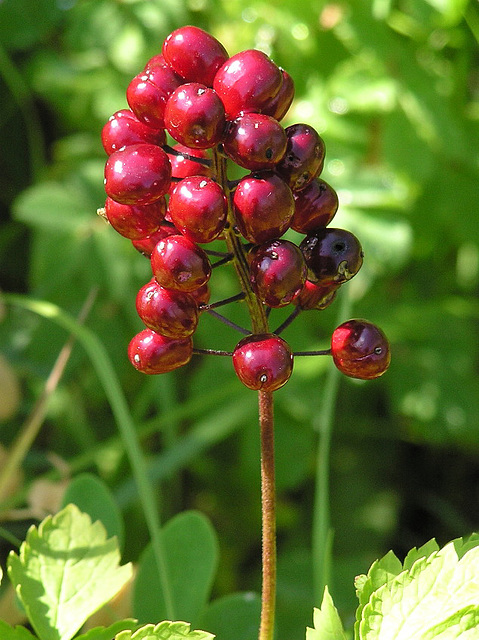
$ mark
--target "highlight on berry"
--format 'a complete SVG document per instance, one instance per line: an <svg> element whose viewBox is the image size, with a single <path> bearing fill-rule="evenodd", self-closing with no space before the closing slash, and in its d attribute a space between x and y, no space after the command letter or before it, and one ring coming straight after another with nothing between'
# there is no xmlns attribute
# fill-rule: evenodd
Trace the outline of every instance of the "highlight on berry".
<svg viewBox="0 0 479 640"><path fill-rule="evenodd" d="M132 338L127 353L134 368L146 374L165 373L187 364L195 353L228 356L240 381L248 388L272 392L283 386L292 374L294 357L306 355L331 355L336 367L347 376L369 380L381 376L390 365L389 341L380 329L366 320L351 320L334 329L329 350L296 353L279 334L303 311L327 309L335 299L338 290L356 275L363 263L362 244L350 231L330 226L340 205L335 189L321 178L326 150L322 137L308 123L281 124L294 99L294 80L261 50L249 49L230 55L215 37L192 24L175 30L165 38L160 52L147 62L125 89L129 108L117 110L103 127L101 138L107 158L104 175L105 205L97 212L151 262L151 280L143 285L137 295L136 309L145 328ZM230 352L193 346L193 335L204 312L244 335ZM239 293L227 299L210 302L216 269L231 262L237 272ZM216 310L239 300L248 305L252 327L241 328ZM291 314L273 331L269 328L271 310L291 306ZM297 243L282 237L290 229L301 237ZM212 241L224 242L224 250L210 250ZM239 179L229 180L228 170L234 166Z"/></svg>

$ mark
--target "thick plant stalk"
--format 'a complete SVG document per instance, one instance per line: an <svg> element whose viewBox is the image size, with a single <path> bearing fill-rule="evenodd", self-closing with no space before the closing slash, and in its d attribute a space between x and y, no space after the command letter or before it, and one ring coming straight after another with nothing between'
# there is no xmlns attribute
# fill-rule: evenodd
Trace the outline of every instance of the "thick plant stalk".
<svg viewBox="0 0 479 640"><path fill-rule="evenodd" d="M273 393L259 390L258 394L259 402L259 417L261 452L261 492L262 514L262 601L259 640L272 640L274 633L276 590L276 515L274 441L274 424ZM226 159L216 150L214 156L214 165L218 181L222 186L227 197L228 207L228 227L225 231L225 239L228 251L233 255L233 263L240 282L249 311L253 334L269 333L268 319L265 308L252 291L249 280L249 272L244 247L233 229L235 224L232 200L226 170Z"/></svg>
<svg viewBox="0 0 479 640"><path fill-rule="evenodd" d="M259 410L261 441L261 486L262 508L262 603L259 640L272 640L274 633L276 590L276 508L275 485L274 434L274 421L273 392L259 391Z"/></svg>

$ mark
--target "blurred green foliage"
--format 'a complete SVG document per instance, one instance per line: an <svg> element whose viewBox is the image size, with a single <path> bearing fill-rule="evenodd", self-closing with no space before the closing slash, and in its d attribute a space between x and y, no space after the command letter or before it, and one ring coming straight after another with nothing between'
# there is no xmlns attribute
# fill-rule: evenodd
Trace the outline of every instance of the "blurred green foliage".
<svg viewBox="0 0 479 640"><path fill-rule="evenodd" d="M186 369L147 380L132 369L125 355L128 342L141 327L134 305L137 289L149 279L149 263L94 213L103 203L101 128L111 113L126 107L125 90L129 81L160 48L163 37L182 24L195 24L217 35L231 54L251 46L262 49L295 78L296 99L283 124L308 121L325 137L327 156L323 177L338 190L341 206L334 223L356 233L365 247L365 267L347 289L354 314L380 325L392 340L393 361L388 374L371 384L342 379L337 405L332 456L332 518L335 531L332 593L336 604L348 617L354 605L352 578L392 545L399 554L435 535L440 542L472 531L479 523L479 349L479 231L477 202L479 193L479 7L474 0L52 0L4 0L0 4L0 250L1 288L54 302L75 316L93 286L101 291L87 323L107 347L137 422L145 427L144 445L159 483L164 489L163 518L188 508L198 508L210 517L220 538L220 571L214 587L216 596L259 586L259 473L255 397L238 383L226 358L195 359ZM276 394L279 561L279 640L302 636L318 599L312 596L310 539L317 435L315 428L328 363L321 359L297 359L292 380ZM136 560L149 540L111 412L86 355L77 347L49 406L47 420L24 465L24 489L50 468L49 454L54 453L77 470L93 470L110 485L125 515L125 558ZM1 309L0 342L4 362L0 387L9 390L7 380L18 380L22 395L11 411L2 411L1 443L8 447L28 415L67 336L60 328L15 308ZM303 313L284 334L295 350L327 347L331 330L342 320L337 303L323 312ZM211 317L204 317L197 334L196 346L231 349L238 337ZM215 272L214 299L237 293L231 270ZM244 310L238 305L229 312L233 321L244 322ZM28 522L7 525L21 538Z"/></svg>

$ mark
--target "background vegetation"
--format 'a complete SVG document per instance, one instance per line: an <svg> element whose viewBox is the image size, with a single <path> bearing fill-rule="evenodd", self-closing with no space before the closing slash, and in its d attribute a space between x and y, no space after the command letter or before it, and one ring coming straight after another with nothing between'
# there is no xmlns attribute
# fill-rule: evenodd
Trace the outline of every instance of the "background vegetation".
<svg viewBox="0 0 479 640"><path fill-rule="evenodd" d="M141 326L134 305L137 289L149 279L149 263L94 214L103 203L101 128L111 113L126 106L125 87L172 30L186 23L201 26L218 37L231 54L246 48L261 47L294 77L297 98L284 123L309 122L324 136L328 153L323 177L339 191L341 207L334 224L355 231L365 247L365 265L344 298L323 312L303 313L284 334L295 349L325 348L332 329L347 316L366 318L384 328L392 342L393 359L390 371L378 381L364 384L341 378L335 406L331 462L331 515L334 532L331 594L346 619L354 613L353 577L391 547L400 555L435 535L440 543L475 530L479 522L479 417L478 344L479 226L477 222L479 173L479 6L472 0L265 0L4 0L0 4L0 269L2 290L52 302L76 317L93 287L100 289L87 323L108 350L139 429L161 496L161 520L192 507L208 515L219 535L221 557L214 595L260 588L259 474L255 395L240 385L227 358L196 358L186 369L150 379L135 372L126 358L126 345ZM55 504L55 488L80 471L93 471L109 485L123 513L126 527L124 560L136 560L149 538L113 413L87 354L78 344L49 404L46 419L13 484L2 517L5 534L23 539L29 523ZM292 380L276 394L279 563L278 640L302 637L319 597L313 593L311 541L318 439L325 413L323 394L329 370L327 358L298 359ZM0 308L0 442L8 449L32 410L67 335L58 325L12 305ZM196 346L231 349L238 337L210 317L201 319ZM227 267L213 281L215 299L237 292ZM241 323L241 305L230 316ZM2 541L2 558L12 542Z"/></svg>

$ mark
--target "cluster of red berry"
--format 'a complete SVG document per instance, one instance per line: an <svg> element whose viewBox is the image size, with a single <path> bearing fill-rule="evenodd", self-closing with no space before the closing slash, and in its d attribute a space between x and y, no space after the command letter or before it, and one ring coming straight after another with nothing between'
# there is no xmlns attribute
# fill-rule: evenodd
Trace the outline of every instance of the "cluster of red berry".
<svg viewBox="0 0 479 640"><path fill-rule="evenodd" d="M231 353L213 352L232 356L235 371L247 387L272 391L282 386L291 376L294 354L279 334L301 310L324 309L332 302L339 287L354 276L362 266L363 254L358 238L346 230L328 227L339 206L335 189L318 177L323 169L325 144L313 127L302 123L283 128L280 122L292 103L295 88L291 77L260 50L246 50L229 57L223 45L211 35L195 26L185 26L171 33L164 41L161 53L149 60L143 71L130 81L126 96L130 108L112 114L102 131L102 143L108 155L104 184L108 198L100 212L119 233L132 241L135 247L150 258L153 278L138 291L136 309L146 328L132 339L127 353L136 369L149 374L164 373L188 363L194 351L192 339L201 312L209 311L229 301L244 299L261 313L266 327L269 309L296 305L290 319L275 331L248 332ZM366 379L378 377L389 367L389 342L376 326L361 320L352 320L335 329L329 350L338 368L348 376ZM219 257L213 268L232 259L240 277L242 292L228 300L209 304L209 281L212 271L211 256ZM227 180L228 161L246 170L246 175L235 181ZM219 252L198 246L218 239L226 241L226 252ZM298 245L282 237L289 228L305 236ZM167 145L166 131L177 144Z"/></svg>

